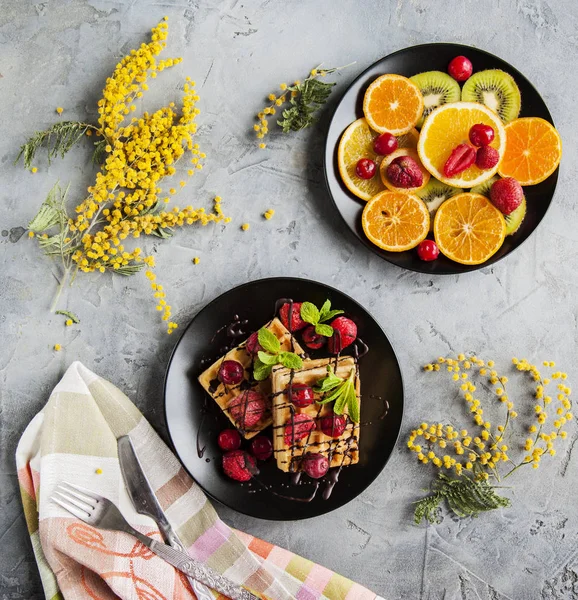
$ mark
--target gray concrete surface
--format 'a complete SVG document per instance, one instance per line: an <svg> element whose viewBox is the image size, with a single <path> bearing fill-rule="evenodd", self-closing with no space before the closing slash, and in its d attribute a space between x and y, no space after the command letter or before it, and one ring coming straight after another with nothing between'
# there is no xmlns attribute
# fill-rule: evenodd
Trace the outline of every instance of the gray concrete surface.
<svg viewBox="0 0 578 600"><path fill-rule="evenodd" d="M178 321L183 324L214 296L249 279L278 275L305 276L334 285L353 295L376 315L397 349L407 384L406 432L421 420L463 415L461 403L419 370L421 364L448 351L474 350L506 366L512 354L557 360L576 379L578 235L576 231L576 116L578 8L574 0L444 0L256 2L249 0L114 1L84 0L34 2L2 0L0 4L1 235L0 374L1 382L0 599L36 599L42 596L18 495L13 454L19 436L72 359L78 359L126 391L163 435L162 378L175 338L164 335L144 276L127 279L107 275L80 276L62 303L82 318L80 327L64 328L62 319L47 312L55 284L51 264L21 232L56 179L71 183L71 195L77 197L94 176L86 153L80 151L48 169L41 159L35 176L11 164L23 139L55 121L54 107L64 106L66 118L95 118L96 103L105 78L126 51L146 39L147 31L166 13L170 18L170 54L184 56L184 63L162 77L147 96L147 106L175 98L181 78L190 73L199 83L202 113L198 138L208 155L207 167L183 193L187 202L208 206L211 194L219 193L233 222L225 232L213 227L185 229L168 242L144 241L146 249L158 249L157 260ZM494 52L522 70L544 95L564 140L565 154L555 201L543 224L524 247L497 265L463 277L430 278L391 267L355 242L331 209L321 173L324 119L317 128L289 137L273 136L265 153L257 149L249 132L263 95L284 80L301 77L315 64L337 65L358 62L339 76L332 104L358 72L380 57L408 45L433 41L459 41ZM389 599L569 599L578 597L578 527L576 430L572 428L567 442L540 472L519 472L512 495L514 508L458 522L447 516L439 527L412 526L409 507L430 480L431 470L417 466L402 442L377 482L347 506L331 514L301 523L271 523L247 518L218 506L223 520L356 579ZM268 223L259 215L270 207L277 212ZM59 354L50 349L56 341L65 347ZM245 220L252 225L247 233L238 228ZM202 263L194 267L190 258L199 255Z"/></svg>

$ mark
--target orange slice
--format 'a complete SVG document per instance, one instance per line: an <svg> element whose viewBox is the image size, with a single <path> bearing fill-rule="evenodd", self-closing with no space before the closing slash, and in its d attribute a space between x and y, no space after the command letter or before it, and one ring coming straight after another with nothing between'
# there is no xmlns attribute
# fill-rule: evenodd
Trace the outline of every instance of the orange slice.
<svg viewBox="0 0 578 600"><path fill-rule="evenodd" d="M514 119L505 127L506 135L506 144L505 151L498 170L501 177L512 177L518 180L522 186L538 184L550 176L559 165L562 154L562 142L557 130L546 120L536 117Z"/></svg>
<svg viewBox="0 0 578 600"><path fill-rule="evenodd" d="M415 127L423 112L423 97L419 88L411 81L403 76L392 74L387 74L379 77L369 86L365 93L363 104L363 111L369 125L376 131L382 133L387 131L397 136L408 132Z"/></svg>
<svg viewBox="0 0 578 600"><path fill-rule="evenodd" d="M474 124L481 123L489 125L494 129L495 137L491 145L503 156L505 151L506 136L504 126L499 116L484 105L472 102L456 102L443 105L437 108L427 117L421 130L418 145L418 152L424 166L434 177L451 186L462 188L471 188L491 178L498 171L499 163L492 169L482 170L474 165L452 178L444 176L444 166L455 147L469 140L469 130Z"/></svg>
<svg viewBox="0 0 578 600"><path fill-rule="evenodd" d="M358 177L356 173L357 162L362 158L369 158L379 165L383 157L375 153L373 149L374 140L379 134L372 130L365 119L361 118L353 122L344 132L339 143L338 152L338 166L341 177L348 190L363 200L368 200L373 196L384 190L384 186L378 174L367 180Z"/></svg>
<svg viewBox="0 0 578 600"><path fill-rule="evenodd" d="M396 136L398 141L398 148L406 148L417 149L417 146L419 138L419 132L416 128L412 128L409 132L398 136Z"/></svg>
<svg viewBox="0 0 578 600"><path fill-rule="evenodd" d="M438 208L434 221L434 236L440 251L449 258L461 264L474 265L483 263L496 253L502 245L506 235L506 222L501 212L482 194L462 193L447 200Z"/></svg>
<svg viewBox="0 0 578 600"><path fill-rule="evenodd" d="M429 172L424 168L418 155L417 150L410 148L398 148L397 150L383 158L380 167L380 176L385 186L392 191L413 192L423 189L429 181L431 176ZM420 168L423 176L422 186L420 186L409 188L401 188L394 186L392 182L388 179L386 171L388 167L394 159L401 156L409 156L415 160Z"/></svg>
<svg viewBox="0 0 578 600"><path fill-rule="evenodd" d="M428 234L430 222L429 212L424 202L414 194L394 191L384 191L373 197L364 208L362 216L362 226L365 234L372 243L381 248L393 252L400 252L411 249L418 245Z"/></svg>

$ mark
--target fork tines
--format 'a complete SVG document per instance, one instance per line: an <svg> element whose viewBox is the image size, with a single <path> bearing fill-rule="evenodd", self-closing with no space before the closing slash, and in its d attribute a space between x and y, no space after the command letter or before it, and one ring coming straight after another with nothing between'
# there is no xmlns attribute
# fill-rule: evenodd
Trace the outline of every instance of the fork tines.
<svg viewBox="0 0 578 600"><path fill-rule="evenodd" d="M99 501L90 490L67 482L61 482L56 488L51 500L81 520L85 520L92 515Z"/></svg>

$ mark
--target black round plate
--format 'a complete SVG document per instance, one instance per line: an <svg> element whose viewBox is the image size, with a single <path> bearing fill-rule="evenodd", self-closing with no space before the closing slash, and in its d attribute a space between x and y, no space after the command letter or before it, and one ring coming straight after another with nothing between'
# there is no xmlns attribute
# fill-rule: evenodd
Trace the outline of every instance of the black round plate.
<svg viewBox="0 0 578 600"><path fill-rule="evenodd" d="M386 73L394 73L409 77L421 72L432 70L446 71L448 63L456 56L465 55L473 62L474 72L486 69L501 69L513 76L520 89L522 98L521 116L537 116L554 123L545 103L536 89L519 71L505 61L487 52L465 45L446 43L434 43L415 46L400 50L376 62L363 72L347 89L334 112L327 135L325 153L325 175L330 194L337 209L346 224L356 237L371 250L389 262L403 268L429 274L456 274L473 271L493 264L517 248L531 235L545 215L553 197L558 177L558 169L542 183L524 188L527 201L527 215L517 233L507 237L500 250L482 265L461 265L441 255L436 261L426 262L420 260L415 251L396 253L384 251L370 243L363 233L361 222L361 215L365 202L349 192L342 182L337 165L337 150L340 137L350 123L363 116L362 105L365 89L379 76Z"/></svg>
<svg viewBox="0 0 578 600"><path fill-rule="evenodd" d="M165 414L170 437L177 454L187 470L208 495L235 510L254 517L273 520L294 520L312 517L329 512L349 502L369 486L385 466L395 446L402 422L403 406L403 387L401 371L394 351L384 332L370 314L353 299L337 290L317 282L295 278L270 278L244 284L223 294L211 302L196 315L180 338L170 360L165 381ZM248 321L245 329L249 333L258 329L273 316L275 301L280 298L291 298L296 301L309 301L319 306L328 298L334 308L342 309L358 325L358 335L369 345L369 352L359 360L362 396L361 405L360 462L342 470L337 484L328 500L323 500L320 493L310 502L300 502L279 497L260 486L259 481L284 496L306 498L313 489L312 481L304 476L302 485L290 485L290 475L279 470L273 458L260 464L259 480L241 484L230 479L222 472L220 450L217 443L217 434L231 423L197 381L198 375L219 356L219 350L224 341L222 336L212 342L215 332L232 321L235 314ZM197 444L201 447L206 446L203 457L199 456ZM385 400L390 406L384 417ZM271 436L271 427L264 431ZM315 357L328 355L318 352ZM212 361L203 365L203 359Z"/></svg>

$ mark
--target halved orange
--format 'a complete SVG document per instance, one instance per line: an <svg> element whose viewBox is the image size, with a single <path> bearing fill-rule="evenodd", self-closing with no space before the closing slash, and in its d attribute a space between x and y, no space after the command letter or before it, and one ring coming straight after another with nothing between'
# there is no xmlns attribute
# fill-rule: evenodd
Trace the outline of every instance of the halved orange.
<svg viewBox="0 0 578 600"><path fill-rule="evenodd" d="M426 186L430 179L431 175L423 166L416 150L411 148L398 148L397 150L383 158L380 167L380 176L386 188L393 191L397 191L414 192L422 189ZM392 161L401 156L409 156L414 159L420 168L423 178L422 185L410 188L401 188L394 186L387 176L386 170Z"/></svg>
<svg viewBox="0 0 578 600"><path fill-rule="evenodd" d="M559 165L562 154L562 142L557 130L546 120L536 117L514 119L505 127L506 135L506 145L504 155L498 169L499 173L502 177L514 177L522 186L538 184L550 176Z"/></svg>
<svg viewBox="0 0 578 600"><path fill-rule="evenodd" d="M409 132L416 124L422 115L424 102L420 89L409 79L395 74L385 74L373 81L365 92L363 104L363 111L369 125L376 131L382 133L387 131L397 136Z"/></svg>
<svg viewBox="0 0 578 600"><path fill-rule="evenodd" d="M447 200L437 210L434 220L434 237L439 249L444 255L458 263L469 265L474 265L483 263L496 253L502 245L506 235L506 222L501 212L483 195L470 193L461 193Z"/></svg>
<svg viewBox="0 0 578 600"><path fill-rule="evenodd" d="M424 166L434 177L451 186L462 188L471 188L491 178L497 171L500 163L491 169L481 170L475 164L454 177L449 178L444 175L444 166L454 148L463 143L467 143L469 139L469 130L474 124L481 123L489 125L494 129L495 136L491 145L498 151L501 158L504 156L506 136L503 123L498 115L484 105L472 102L456 102L441 105L429 114L422 127L418 143L418 152Z"/></svg>
<svg viewBox="0 0 578 600"><path fill-rule="evenodd" d="M372 243L381 248L393 252L400 252L411 249L418 245L428 234L430 222L429 212L424 202L414 194L401 192L385 191L373 197L364 208L362 216L362 226L365 234Z"/></svg>
<svg viewBox="0 0 578 600"><path fill-rule="evenodd" d="M353 122L345 131L340 140L338 150L338 166L341 177L347 188L355 195L364 200L368 200L373 196L385 189L378 173L371 179L362 179L356 175L356 165L360 158L367 158L373 160L379 166L383 157L375 153L373 147L374 140L379 134L372 130L364 117Z"/></svg>

